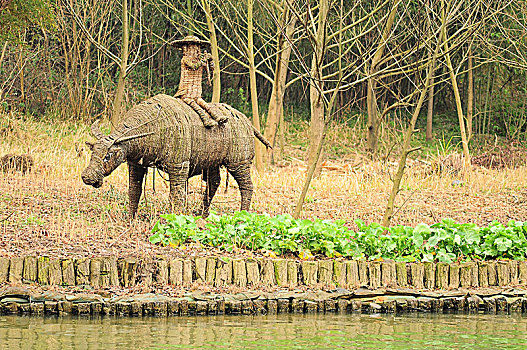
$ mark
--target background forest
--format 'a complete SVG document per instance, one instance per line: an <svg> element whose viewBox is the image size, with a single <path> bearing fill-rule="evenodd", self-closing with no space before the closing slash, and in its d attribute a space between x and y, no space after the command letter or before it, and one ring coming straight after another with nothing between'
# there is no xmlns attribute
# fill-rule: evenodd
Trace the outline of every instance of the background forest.
<svg viewBox="0 0 527 350"><path fill-rule="evenodd" d="M253 103L258 102L261 127L275 144L280 115L285 114L286 120L311 120L312 124L320 123L321 115L347 125L363 124L368 126L367 141L362 148L376 151L381 125L398 125L411 113L431 61L436 38L443 17L445 24L445 33L433 72L433 87L430 91L428 113L439 128L459 128L456 118L456 99L449 70L452 65L468 139L491 134L523 141L527 127L524 104L526 92L525 66L526 3L521 1L464 0L374 1L329 1L262 0L242 2L137 0L107 1L73 0L57 1L35 0L2 0L0 17L0 99L4 111L17 111L37 117L88 120L122 114L122 110L156 93L172 94L177 90L180 53L166 43L190 33L213 42L212 52L219 64L212 86L205 91L206 99L220 99L251 115L258 111ZM333 92L337 92L331 113L315 112L317 94L322 93L328 103ZM255 80L255 90L251 91L251 79ZM313 88L314 82L320 82L320 89ZM421 118L420 122L424 127L426 118Z"/></svg>

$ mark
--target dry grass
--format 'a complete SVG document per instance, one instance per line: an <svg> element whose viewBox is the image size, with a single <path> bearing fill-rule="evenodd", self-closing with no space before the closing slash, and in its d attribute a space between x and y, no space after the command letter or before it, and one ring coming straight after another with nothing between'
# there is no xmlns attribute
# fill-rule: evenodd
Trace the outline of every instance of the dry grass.
<svg viewBox="0 0 527 350"><path fill-rule="evenodd" d="M27 153L33 157L35 162L33 171L26 175L19 173L0 174L0 255L17 255L30 252L53 254L90 255L97 253L132 254L149 254L159 251L148 243L149 231L160 215L168 210L168 188L161 175L150 171L146 183L146 196L141 200L138 219L131 225L127 220L127 168L122 166L109 176L100 190L82 184L80 173L89 161L89 154L83 142L89 139L88 126L63 122L50 123L19 119L3 115L0 119L0 156L7 153ZM522 221L527 220L527 167L492 170L477 167L463 179L454 174L432 174L428 165L418 161L411 161L396 204L400 207L392 224L414 225L420 222L433 223L447 216L461 222L474 222L483 226L494 220L505 222L511 219ZM343 149L359 139L352 131L333 128L328 139L335 141L327 147L329 152L336 151L343 160L326 162L321 176L313 181L304 208L303 217L342 218L351 222L360 218L367 222L381 221L391 184L390 175L395 167L393 162L372 162L357 154ZM299 147L287 147L285 160L270 169L261 177L253 173L255 188L252 210L271 214L291 213L305 175L305 165L302 160L303 152ZM231 177L229 189L225 192L225 172L223 180L211 208L220 213L231 213L239 207L239 193ZM202 188L201 180L196 176L189 183L189 209L199 208ZM298 135L288 135L288 138L303 139L305 129Z"/></svg>

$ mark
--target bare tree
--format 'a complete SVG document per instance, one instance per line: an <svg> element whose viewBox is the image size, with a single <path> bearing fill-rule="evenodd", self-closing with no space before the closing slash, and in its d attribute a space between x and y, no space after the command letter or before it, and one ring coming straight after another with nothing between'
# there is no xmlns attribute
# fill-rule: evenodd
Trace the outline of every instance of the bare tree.
<svg viewBox="0 0 527 350"><path fill-rule="evenodd" d="M102 42L95 38L88 28L86 27L73 3L63 0L74 20L88 40L92 44L101 52L105 55L119 67L119 73L110 121L113 126L116 126L123 112L124 92L127 76L141 61L140 54L143 44L143 34L142 15L143 7L142 0L137 0L136 5L138 9L138 18L135 18L139 23L138 27L139 33L137 40L138 42L135 53L130 63L130 39L131 35L130 28L130 24L131 18L129 14L129 8L131 4L126 0L121 0L121 21L122 25L121 32L121 39L119 56L113 53L109 48L107 43Z"/></svg>
<svg viewBox="0 0 527 350"><path fill-rule="evenodd" d="M283 0L281 8L282 10L282 15L277 25L277 35L278 39L276 47L277 52L271 93L264 135L272 145L276 144L276 138L279 124L283 131L283 102L286 86L288 69L292 47L292 43L287 40L292 37L296 27L297 19L292 13L287 0Z"/></svg>
<svg viewBox="0 0 527 350"><path fill-rule="evenodd" d="M8 43L8 41L6 40L3 46L2 50L0 54L0 72L3 64L6 52ZM0 101L2 101L3 93L3 86L0 86ZM7 3L6 6L7 8Z"/></svg>
<svg viewBox="0 0 527 350"><path fill-rule="evenodd" d="M324 90L324 81L322 68L324 64L324 58L326 49L328 18L330 5L329 0L320 0L318 4L318 15L314 34L311 41L313 46L313 55L311 60L310 83L310 108L311 112L310 133L310 140L307 155L310 164L312 164L316 172L320 172L320 167L318 164L321 154L323 148L318 146L323 143L323 136L325 129L325 107L323 98ZM295 216L299 215L295 210ZM328 110L329 114L332 111Z"/></svg>
<svg viewBox="0 0 527 350"><path fill-rule="evenodd" d="M315 14L308 1L302 3L300 8L292 8L312 49L312 55L310 68L297 48L293 47L293 51L303 71L295 73L300 77L306 78L310 85L311 119L310 160L308 169L301 193L296 204L293 216L298 219L311 181L316 172L325 139L327 124L331 118L337 95L345 89L350 89L367 80L368 76L364 77L361 73L364 68L364 60L358 58L373 54L369 50L364 51L359 39L368 35L368 30L360 30L368 24L372 24L374 16L385 4L380 4L371 11L362 11L361 2L356 3L345 9L344 1L340 1L340 6L333 6L337 2L331 3L327 0L320 0L315 8L319 11ZM308 21L302 21L301 12L308 14ZM330 34L326 32L328 28L332 28ZM377 27L379 23L373 23L373 27ZM343 20L349 20L348 24ZM336 8L340 10L331 11Z"/></svg>
<svg viewBox="0 0 527 350"><path fill-rule="evenodd" d="M432 72L432 76L430 78L429 94L428 99L427 113L426 136L426 141L428 142L432 141L433 137L433 123L434 101L434 75ZM428 58L431 59L431 56Z"/></svg>
<svg viewBox="0 0 527 350"><path fill-rule="evenodd" d="M211 53L213 60L214 64L213 81L212 83L213 87L212 102L216 103L220 102L221 88L221 74L218 43L214 21L210 4L210 0L201 0L201 5L205 13L206 17L207 27L209 31L210 35L211 49Z"/></svg>
<svg viewBox="0 0 527 350"><path fill-rule="evenodd" d="M454 93L459 124L463 150L465 168L469 169L470 163L470 154L468 146L468 139L466 134L466 130L465 126L461 99L457 83L456 74L455 74L450 55L449 48L447 33L447 24L448 16L451 16L450 12L447 16L444 4L441 10L441 21L442 25L441 36L443 41L446 63L449 72L452 85ZM447 5L451 5L451 1L449 1Z"/></svg>
<svg viewBox="0 0 527 350"><path fill-rule="evenodd" d="M429 19L427 24L428 31L418 31L428 33L419 41L430 42L435 38L434 53L425 55L429 58L422 63L421 68L427 67L427 73L423 84L415 83L416 87L421 86L418 101L414 108L411 119L405 133L401 154L383 220L383 226L388 227L394 214L394 205L403 177L407 159L410 153L419 149L420 147L410 149L410 142L415 131L415 126L432 80L436 63L440 59L444 59L454 91L463 145L465 165L467 168L470 163L467 139L461 105L461 99L457 85L456 74L451 59L452 47L464 47L466 43L470 41L474 34L489 17L496 11L495 6L491 6L483 0L476 0L469 2L465 0L441 0L439 9L423 4ZM451 35L447 35L449 24L458 23L456 30ZM440 27L436 29L432 28L434 23L440 23Z"/></svg>
<svg viewBox="0 0 527 350"><path fill-rule="evenodd" d="M468 82L467 105L467 113L466 111L467 119L467 139L469 143L472 138L473 134L473 120L474 106L473 108L474 102L474 75L473 60L472 51L469 45L468 51L467 74Z"/></svg>
<svg viewBox="0 0 527 350"><path fill-rule="evenodd" d="M399 191L400 186L404 173L408 156L412 152L418 150L419 148L410 149L410 143L415 130L415 126L428 91L434 71L435 64L438 57L441 42L440 35L446 25L446 21L442 21L441 27L439 31L432 33L438 38L436 41L434 50L432 54L428 56L431 60L428 63L426 78L419 94L419 98L417 104L414 109L413 113L405 134L397 171L393 183L392 190L389 197L383 220L383 226L389 226L394 210L394 204L396 196Z"/></svg>
<svg viewBox="0 0 527 350"><path fill-rule="evenodd" d="M395 0L392 5L384 27L382 35L379 39L378 46L369 66L367 92L367 110L368 114L367 137L367 149L370 153L375 154L377 147L377 143L379 123L379 115L376 95L375 91L378 77L376 76L388 41L391 34L393 25L395 21L395 16L397 12L397 9L401 0Z"/></svg>
<svg viewBox="0 0 527 350"><path fill-rule="evenodd" d="M258 103L258 97L256 79L256 73L254 51L254 37L253 32L254 28L253 21L253 10L254 0L247 0L247 37L248 41L247 48L247 55L249 67L250 89L252 112L252 116L253 126L260 132L260 121ZM255 140L255 162L258 173L262 174L264 169L263 158L263 149L261 144Z"/></svg>

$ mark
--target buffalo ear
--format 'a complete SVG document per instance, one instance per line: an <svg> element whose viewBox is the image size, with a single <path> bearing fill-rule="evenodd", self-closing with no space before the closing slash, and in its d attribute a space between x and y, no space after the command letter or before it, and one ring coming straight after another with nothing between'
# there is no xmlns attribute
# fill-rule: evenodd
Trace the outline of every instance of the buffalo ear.
<svg viewBox="0 0 527 350"><path fill-rule="evenodd" d="M91 126L91 131L93 136L98 140L104 138L105 136L101 131L99 127L99 120L96 120Z"/></svg>
<svg viewBox="0 0 527 350"><path fill-rule="evenodd" d="M89 141L86 141L85 143L91 151L93 151L94 145L94 143Z"/></svg>

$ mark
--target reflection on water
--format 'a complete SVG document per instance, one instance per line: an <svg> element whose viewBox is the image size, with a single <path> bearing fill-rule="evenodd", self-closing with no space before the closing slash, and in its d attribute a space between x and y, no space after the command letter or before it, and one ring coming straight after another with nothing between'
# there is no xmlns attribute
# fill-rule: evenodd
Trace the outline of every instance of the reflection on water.
<svg viewBox="0 0 527 350"><path fill-rule="evenodd" d="M444 314L368 315L331 315L320 315L230 316L155 318L127 318L47 317L0 316L0 349L144 349L205 348L246 349L255 348L320 349L343 348L378 349L494 349L498 348L517 349L527 349L527 315Z"/></svg>

